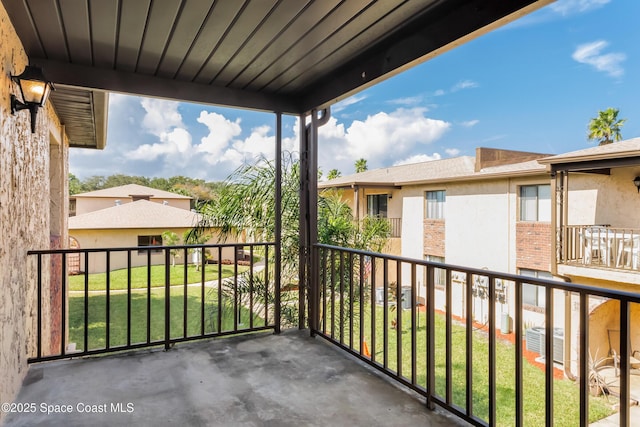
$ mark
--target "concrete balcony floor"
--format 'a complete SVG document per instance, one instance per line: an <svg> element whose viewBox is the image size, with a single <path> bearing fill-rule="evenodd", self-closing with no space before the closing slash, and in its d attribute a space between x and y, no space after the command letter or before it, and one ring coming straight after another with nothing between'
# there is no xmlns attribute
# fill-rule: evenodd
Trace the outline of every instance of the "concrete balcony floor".
<svg viewBox="0 0 640 427"><path fill-rule="evenodd" d="M427 409L422 398L392 384L380 374L320 338L310 338L307 331L288 331L279 335L267 334L247 335L178 345L169 351L147 350L100 357L43 363L31 366L16 403L35 403L35 413L9 414L5 421L6 426L62 425L67 426L107 426L122 425L151 426L178 425L201 426L439 426L464 425L459 420L449 415ZM47 405L67 405L68 413L61 413L62 406L49 407L54 413L46 414ZM91 414L85 411L105 411Z"/></svg>

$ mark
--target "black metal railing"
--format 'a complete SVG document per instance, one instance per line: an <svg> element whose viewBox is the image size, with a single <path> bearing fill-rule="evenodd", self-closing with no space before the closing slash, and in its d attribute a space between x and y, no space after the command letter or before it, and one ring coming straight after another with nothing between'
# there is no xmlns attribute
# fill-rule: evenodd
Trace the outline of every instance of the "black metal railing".
<svg viewBox="0 0 640 427"><path fill-rule="evenodd" d="M631 306L640 303L640 295L624 292L425 261L319 244L315 246L317 277L316 293L310 297L315 307L310 320L312 333L324 338L425 397L428 407L440 406L474 425L565 425L558 419L569 415L571 425L587 426L590 421L590 408L605 412L591 415L591 421L607 415L611 405L589 394L598 385L607 396L617 394L620 403L619 412L620 425L629 425L630 377L632 357L623 357L615 361L616 354L631 355ZM525 331L533 326L525 299L530 298L532 289L535 295L541 295L542 313L537 312L542 327L531 329L540 332L542 364L529 360L525 345ZM619 332L619 347L614 350L604 336L602 318L594 325L590 336L590 314L595 306L613 301L619 308L606 325ZM563 366L545 362L554 360L557 342L557 323L564 326L567 351ZM615 365L615 375L612 381L602 369ZM566 311L564 315L556 309L563 302ZM436 284L436 277L444 278L444 286ZM638 337L634 334L634 345L638 345ZM498 310L502 311L502 319L498 319Z"/></svg>
<svg viewBox="0 0 640 427"><path fill-rule="evenodd" d="M625 270L638 271L640 266L640 229L621 228L599 225L574 225L562 227L562 249L559 253L559 264L578 264L589 267L606 268Z"/></svg>
<svg viewBox="0 0 640 427"><path fill-rule="evenodd" d="M27 253L34 261L30 264L36 270L37 292L34 341L28 362L36 362L162 345L167 349L177 342L279 328L279 293L274 291L279 284L273 263L275 248L273 243L151 246L96 249L33 250ZM69 272L71 263L74 271Z"/></svg>

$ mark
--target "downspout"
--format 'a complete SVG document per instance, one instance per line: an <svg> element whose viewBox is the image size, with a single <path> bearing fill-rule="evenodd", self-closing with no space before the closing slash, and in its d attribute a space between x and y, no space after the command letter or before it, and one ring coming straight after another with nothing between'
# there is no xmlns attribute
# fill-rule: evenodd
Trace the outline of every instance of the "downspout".
<svg viewBox="0 0 640 427"><path fill-rule="evenodd" d="M557 266L559 261L566 259L566 242L565 227L568 216L566 207L567 197L566 187L567 183L564 178L565 172L561 171L558 177L558 172L553 172L551 176L551 192L554 196L554 203L552 203L551 222L551 236L552 240L551 249L551 274L565 282L570 283L572 279L567 276L558 274L558 270ZM564 291L564 324L565 338L563 341L563 366L564 374L570 381L577 381L577 376L571 371L571 334L566 332L571 331L571 292ZM558 189L558 178L560 181L560 185Z"/></svg>
<svg viewBox="0 0 640 427"><path fill-rule="evenodd" d="M300 125L305 131L301 135L300 166L300 231L299 254L300 258L299 267L299 295L300 299L299 328L304 328L304 288L307 287L309 291L309 326L313 335L319 326L318 307L317 258L315 254L314 246L317 242L317 212L318 192L317 188L318 182L318 146L317 129L328 122L331 110L327 107L319 112L315 109L311 111L311 122L305 126L305 115L300 115Z"/></svg>
<svg viewBox="0 0 640 427"><path fill-rule="evenodd" d="M560 234L558 222L558 204L562 204L562 195L558 193L557 178L556 172L551 172L551 195L553 195L553 203L551 203L551 251L550 256L551 274L555 276L557 273L557 266L560 256L560 250L558 245L558 241Z"/></svg>

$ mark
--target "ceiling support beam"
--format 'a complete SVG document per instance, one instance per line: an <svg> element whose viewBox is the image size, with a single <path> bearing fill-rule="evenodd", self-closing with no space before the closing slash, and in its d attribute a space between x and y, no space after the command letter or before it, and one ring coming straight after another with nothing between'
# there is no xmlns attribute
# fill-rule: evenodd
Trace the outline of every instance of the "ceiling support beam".
<svg viewBox="0 0 640 427"><path fill-rule="evenodd" d="M66 63L38 58L30 58L30 63L43 68L47 76L53 83L83 88L142 96L156 97L176 100L180 101L272 112L281 112L285 114L296 114L300 111L296 99L290 96L272 95L182 81L94 67Z"/></svg>
<svg viewBox="0 0 640 427"><path fill-rule="evenodd" d="M601 171L613 168L636 166L640 165L640 157L636 156L632 156L628 157L621 157L609 159L603 159L575 162L559 163L550 165L550 172L554 174L560 171L575 172L581 172L585 173L589 172L600 173L604 173Z"/></svg>

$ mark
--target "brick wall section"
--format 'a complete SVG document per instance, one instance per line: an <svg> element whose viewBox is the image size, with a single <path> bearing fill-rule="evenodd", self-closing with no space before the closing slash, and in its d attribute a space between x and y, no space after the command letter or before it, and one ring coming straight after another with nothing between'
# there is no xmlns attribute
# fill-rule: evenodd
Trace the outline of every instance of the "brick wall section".
<svg viewBox="0 0 640 427"><path fill-rule="evenodd" d="M424 219L424 254L443 257L445 256L445 220L441 219Z"/></svg>
<svg viewBox="0 0 640 427"><path fill-rule="evenodd" d="M518 268L532 269L546 271L550 271L551 241L551 227L550 223L534 222L518 222L516 225L516 263Z"/></svg>

